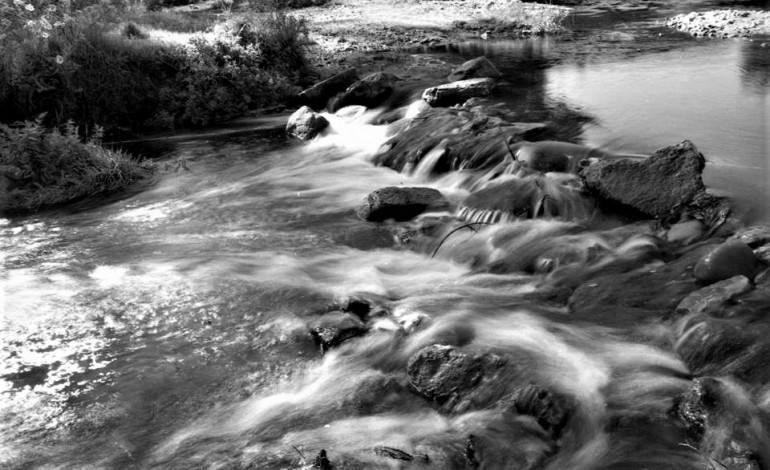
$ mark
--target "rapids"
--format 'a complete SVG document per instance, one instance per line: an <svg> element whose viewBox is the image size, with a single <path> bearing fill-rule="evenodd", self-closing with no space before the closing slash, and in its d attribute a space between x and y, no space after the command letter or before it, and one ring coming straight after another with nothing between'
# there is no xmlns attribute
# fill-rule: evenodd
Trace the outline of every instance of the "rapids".
<svg viewBox="0 0 770 470"><path fill-rule="evenodd" d="M616 274L618 265L660 269L659 243L649 225L601 219L571 199L573 218L557 218L537 208L534 219L507 218L487 226L495 214L459 213L478 225L422 238L407 250L396 243L391 227L358 221L352 208L372 190L386 186L430 186L456 204L495 177L518 178L508 167L431 176L441 148L404 174L371 164L386 137L387 127L373 124L384 110L372 110L345 118L327 114L331 127L310 143L288 142L271 120L254 120L249 128L231 132L180 135L166 142L159 161L166 168L155 181L104 201L88 201L22 218L0 220L3 260L0 335L0 467L12 469L310 469L322 448L336 468L467 468L470 449L483 468L606 469L704 469L711 468L670 415L673 405L692 385L692 373L676 353L675 327L668 317L645 315L619 302L614 309L571 314L561 295L590 276ZM463 45L460 56L485 53L512 77L531 73L528 81L509 80L500 99L533 120L561 108L554 101L568 102L593 118L565 124L565 133L580 129L580 141L616 152L641 154L689 137L710 160L711 180L720 191L735 197L744 222L768 222L770 174L762 146L766 128L755 121L768 87L752 78L769 72L745 58L758 52L751 43L693 41L672 33L662 39L666 52L646 39L637 52L622 51L589 65L563 57L597 41L609 50L628 46L607 38L601 27L563 44L547 38ZM555 447L531 417L475 407L446 414L415 392L405 373L411 356L434 343L480 353L489 351L509 361L499 377L503 399L514 385L538 384L569 402L570 416ZM735 415L718 429L742 428L766 465L770 459L770 390L767 383L748 385L730 376L718 379ZM367 333L321 355L308 332L309 320L352 299L364 299L390 313L374 319ZM656 82L655 68L664 62L683 73L706 73L701 61L713 55L725 62L711 71L729 86L727 97L707 90L708 77L678 85ZM697 85L708 103L682 98L680 114L652 127L672 103L652 91L662 86L684 93ZM634 33L655 37L647 19L621 17ZM639 89L620 91L602 85L602 75L618 87L636 76ZM728 119L717 115L726 109L725 100L738 104ZM458 63L463 57L439 53L440 59ZM630 105L612 99L618 92L634 102ZM450 213L424 215L443 221Z"/></svg>

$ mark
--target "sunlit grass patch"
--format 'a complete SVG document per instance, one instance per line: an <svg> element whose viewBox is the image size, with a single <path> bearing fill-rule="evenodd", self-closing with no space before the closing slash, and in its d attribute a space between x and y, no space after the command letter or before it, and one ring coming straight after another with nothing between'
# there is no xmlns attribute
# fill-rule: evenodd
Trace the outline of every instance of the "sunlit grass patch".
<svg viewBox="0 0 770 470"><path fill-rule="evenodd" d="M63 133L57 130L46 130L37 120L15 127L0 124L0 206L9 214L33 211L42 207L54 205L122 188L153 173L154 165L149 162L140 162L123 152L109 150L98 143L99 131L93 139L82 142L74 125L66 126Z"/></svg>

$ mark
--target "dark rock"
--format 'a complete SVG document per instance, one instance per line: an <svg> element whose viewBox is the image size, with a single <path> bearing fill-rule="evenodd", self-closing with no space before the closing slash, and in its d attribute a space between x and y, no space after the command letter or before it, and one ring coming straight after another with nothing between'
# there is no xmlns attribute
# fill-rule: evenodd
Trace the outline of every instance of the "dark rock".
<svg viewBox="0 0 770 470"><path fill-rule="evenodd" d="M739 275L743 275L752 280L757 270L757 259L752 250L745 243L734 241L728 241L716 247L700 259L694 267L693 274L697 280L705 282L713 282L727 279Z"/></svg>
<svg viewBox="0 0 770 470"><path fill-rule="evenodd" d="M581 168L580 174L588 189L604 199L630 206L639 211L658 218L668 218L679 214L704 188L701 174L705 165L705 159L691 142L685 140L679 144L661 149L646 159L640 160L625 159L600 161Z"/></svg>
<svg viewBox="0 0 770 470"><path fill-rule="evenodd" d="M355 69L351 68L326 79L299 93L298 98L300 104L305 105L317 110L323 109L331 98L344 91L351 85L360 79Z"/></svg>
<svg viewBox="0 0 770 470"><path fill-rule="evenodd" d="M467 61L459 66L449 74L448 79L451 82L475 78L489 78L498 79L502 74L486 57L482 56L477 58Z"/></svg>
<svg viewBox="0 0 770 470"><path fill-rule="evenodd" d="M389 219L400 221L410 220L430 208L438 209L447 207L448 203L440 192L432 188L412 187L385 187L371 192L356 208L356 214L363 220L379 222Z"/></svg>
<svg viewBox="0 0 770 470"><path fill-rule="evenodd" d="M495 86L495 81L490 78L475 78L473 79L462 80L426 89L421 96L423 100L433 107L441 107L452 106L456 104L460 104L473 97L478 97L487 96L491 93Z"/></svg>
<svg viewBox="0 0 770 470"><path fill-rule="evenodd" d="M741 230L735 233L730 239L742 242L748 246L754 249L770 244L770 227L766 226L755 226Z"/></svg>
<svg viewBox="0 0 770 470"><path fill-rule="evenodd" d="M287 123L286 132L291 135L303 140L308 140L314 137L328 126L328 121L322 116L316 113L307 106L303 106L292 114L289 118Z"/></svg>
<svg viewBox="0 0 770 470"><path fill-rule="evenodd" d="M756 319L750 323L742 318L717 318L705 315L688 315L677 322L677 339L675 350L692 372L697 375L734 375L750 383L766 384L770 382L770 370L767 366L767 358L770 354L770 343L767 339L770 335L770 323L767 318Z"/></svg>
<svg viewBox="0 0 770 470"><path fill-rule="evenodd" d="M690 203L686 206L685 214L690 217L700 221L710 228L708 234L712 234L726 222L731 212L731 207L727 198L713 195L707 191L703 191L695 195Z"/></svg>
<svg viewBox="0 0 770 470"><path fill-rule="evenodd" d="M686 426L689 436L703 457L729 470L760 470L761 453L768 454L770 449L761 449L756 446L764 446L764 436L753 435L755 428L749 424L756 415L756 410L742 402L745 398L737 385L718 378L704 377L695 379L689 389L675 401L672 414Z"/></svg>
<svg viewBox="0 0 770 470"><path fill-rule="evenodd" d="M544 177L532 176L509 180L502 183L490 185L469 195L462 203L458 213L461 218L469 221L490 223L520 218L557 217L567 220L575 220L586 219L592 215L596 207L592 199L573 186Z"/></svg>
<svg viewBox="0 0 770 470"><path fill-rule="evenodd" d="M335 103L333 107L335 110L346 106L355 105L362 105L368 108L374 108L384 103L393 93L395 89L395 83L401 79L393 74L382 72L375 72L350 85L339 98Z"/></svg>
<svg viewBox="0 0 770 470"><path fill-rule="evenodd" d="M552 438L557 439L561 434L566 424L569 417L568 405L565 399L550 392L534 384L531 384L518 390L514 394L512 398L515 411L519 414L533 416L543 428Z"/></svg>
<svg viewBox="0 0 770 470"><path fill-rule="evenodd" d="M355 314L344 312L332 312L323 315L309 324L309 330L315 341L322 351L326 351L344 342L349 339L362 335L368 330L363 321Z"/></svg>
<svg viewBox="0 0 770 470"><path fill-rule="evenodd" d="M742 275L738 275L731 278L720 281L692 293L682 300L677 307L677 313L682 314L699 314L712 312L725 304L737 296L747 293L753 288L748 278Z"/></svg>
<svg viewBox="0 0 770 470"><path fill-rule="evenodd" d="M491 354L472 355L459 351L455 347L435 344L421 349L410 358L407 367L407 373L411 384L421 395L434 402L444 411L451 412L462 412L472 407L482 406L481 402L470 403L480 394L472 395L483 380L492 381L506 364L505 360L499 356ZM492 405L497 401L492 398Z"/></svg>
<svg viewBox="0 0 770 470"><path fill-rule="evenodd" d="M313 468L321 470L332 470L333 468L327 456L327 453L323 448L315 458L313 462Z"/></svg>

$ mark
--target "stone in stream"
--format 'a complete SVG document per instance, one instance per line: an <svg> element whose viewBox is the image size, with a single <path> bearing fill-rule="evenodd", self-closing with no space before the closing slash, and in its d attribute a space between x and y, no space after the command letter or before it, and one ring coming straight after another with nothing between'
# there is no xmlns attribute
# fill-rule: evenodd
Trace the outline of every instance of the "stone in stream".
<svg viewBox="0 0 770 470"><path fill-rule="evenodd" d="M312 321L308 325L310 332L316 343L321 349L324 352L352 338L363 335L368 330L365 324L356 314L345 312L332 312L323 315L319 318Z"/></svg>
<svg viewBox="0 0 770 470"><path fill-rule="evenodd" d="M679 303L676 310L678 314L693 314L710 313L723 306L734 298L752 290L752 285L749 279L741 274L736 276L717 282L690 294Z"/></svg>
<svg viewBox="0 0 770 470"><path fill-rule="evenodd" d="M550 141L525 142L512 143L511 148L516 160L524 167L541 173L552 172L563 172L574 173L579 169L581 162L591 159L598 160L608 158L616 159L620 157L599 149L566 142Z"/></svg>
<svg viewBox="0 0 770 470"><path fill-rule="evenodd" d="M298 100L301 105L305 105L313 109L318 110L325 108L328 101L336 95L344 91L351 85L359 79L358 74L355 69L350 68L328 78L299 93Z"/></svg>
<svg viewBox="0 0 770 470"><path fill-rule="evenodd" d="M433 107L445 107L460 104L471 98L487 96L491 93L495 86L495 80L491 78L471 78L473 79L462 80L433 87L426 89L421 96L423 100Z"/></svg>
<svg viewBox="0 0 770 470"><path fill-rule="evenodd" d="M451 72L447 78L450 82L454 82L474 78L491 78L496 79L500 78L502 74L500 72L486 57L480 55L480 57L466 61Z"/></svg>
<svg viewBox="0 0 770 470"><path fill-rule="evenodd" d="M312 139L328 126L328 122L325 117L315 112L310 108L306 106L302 106L289 117L286 128L286 132L291 135L303 140L307 140Z"/></svg>
<svg viewBox="0 0 770 470"><path fill-rule="evenodd" d="M671 413L685 425L689 438L702 456L712 462L712 468L726 468L732 470L760 470L761 453L770 454L770 448L762 449L757 446L764 446L762 435L757 436L756 431L762 427L751 424L758 412L745 391L741 390L740 385L723 378L704 377L694 379L689 389L675 400Z"/></svg>
<svg viewBox="0 0 770 470"><path fill-rule="evenodd" d="M538 176L512 179L501 183L493 184L472 193L462 202L458 211L459 218L473 222L491 223L519 218L558 217L567 220L575 220L586 219L594 212L595 206L592 199L570 184L570 180L561 181Z"/></svg>
<svg viewBox="0 0 770 470"><path fill-rule="evenodd" d="M660 149L650 156L641 160L620 159L599 161L581 168L580 173L587 189L603 199L629 206L641 212L657 218L671 218L682 212L695 196L705 190L701 175L705 165L705 158L690 141L684 141L676 145Z"/></svg>
<svg viewBox="0 0 770 470"><path fill-rule="evenodd" d="M369 194L356 208L356 214L363 220L378 222L390 219L398 221L405 221L413 218L429 209L444 209L448 208L448 202L440 192L432 188L414 187L384 187L376 190Z"/></svg>
<svg viewBox="0 0 770 470"><path fill-rule="evenodd" d="M770 226L755 226L740 230L728 239L743 242L752 249L756 249L766 245L770 244Z"/></svg>
<svg viewBox="0 0 770 470"><path fill-rule="evenodd" d="M750 279L753 279L758 267L758 261L752 250L745 243L735 240L730 240L716 247L703 256L696 264L693 270L693 275L700 281L709 283L727 279L739 275L743 275Z"/></svg>
<svg viewBox="0 0 770 470"><path fill-rule="evenodd" d="M513 408L518 414L533 416L540 425L553 439L558 439L567 423L572 407L564 397L554 394L547 390L535 384L530 384L515 391L512 397Z"/></svg>
<svg viewBox="0 0 770 470"><path fill-rule="evenodd" d="M371 109L384 103L393 93L395 89L395 83L401 80L398 76L385 72L376 72L370 74L350 85L335 101L332 108L336 110L346 106L355 105L361 105Z"/></svg>

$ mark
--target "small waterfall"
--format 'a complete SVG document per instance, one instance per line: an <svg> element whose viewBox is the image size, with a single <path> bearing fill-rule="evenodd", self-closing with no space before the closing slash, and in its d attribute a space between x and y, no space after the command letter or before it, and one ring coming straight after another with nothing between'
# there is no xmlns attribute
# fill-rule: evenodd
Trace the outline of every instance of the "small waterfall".
<svg viewBox="0 0 770 470"><path fill-rule="evenodd" d="M414 168L411 173L412 176L419 179L428 179L431 175L436 165L446 154L447 139L444 139L437 145L427 152L420 161Z"/></svg>

